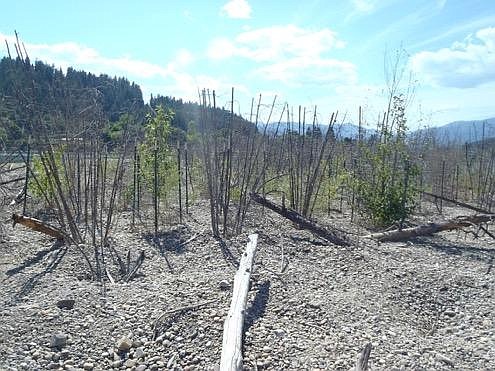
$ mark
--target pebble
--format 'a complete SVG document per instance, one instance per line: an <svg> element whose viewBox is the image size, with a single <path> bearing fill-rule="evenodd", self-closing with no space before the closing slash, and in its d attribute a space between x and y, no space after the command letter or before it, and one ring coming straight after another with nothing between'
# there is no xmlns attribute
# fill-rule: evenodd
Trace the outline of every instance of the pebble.
<svg viewBox="0 0 495 371"><path fill-rule="evenodd" d="M450 366L454 367L454 362L449 358L439 353L436 353L435 358L439 361L443 362L449 365Z"/></svg>
<svg viewBox="0 0 495 371"><path fill-rule="evenodd" d="M60 333L56 333L58 334L53 335L50 340L50 347L55 348L53 347L57 347L59 348L64 347L67 343L68 337L66 334Z"/></svg>
<svg viewBox="0 0 495 371"><path fill-rule="evenodd" d="M131 348L133 343L132 340L125 336L124 336L118 340L116 344L116 347L119 351L124 352L128 352Z"/></svg>
<svg viewBox="0 0 495 371"><path fill-rule="evenodd" d="M63 309L69 310L73 309L75 302L75 300L73 299L62 299L58 301L57 302L56 304L58 308Z"/></svg>
<svg viewBox="0 0 495 371"><path fill-rule="evenodd" d="M132 359L127 359L124 364L125 367L130 368L134 367L136 365L137 361L138 360Z"/></svg>
<svg viewBox="0 0 495 371"><path fill-rule="evenodd" d="M134 358L143 358L145 354L143 348L137 348L135 352L134 353Z"/></svg>
<svg viewBox="0 0 495 371"><path fill-rule="evenodd" d="M229 282L230 281L224 280L223 280L219 282L219 286L220 290L225 291L229 290L231 286Z"/></svg>
<svg viewBox="0 0 495 371"><path fill-rule="evenodd" d="M376 343L371 362L374 369L392 370L425 369L495 369L491 352L495 338L490 310L493 298L488 303L466 294L456 282L465 275L481 291L481 281L475 268L478 262L469 260L468 269L463 269L463 255L452 256L425 248L428 242L421 242L421 255L414 249L399 250L390 243L364 250L365 261L354 259L353 253L338 250L339 257L330 249L312 247L309 254L302 254L299 246L287 246L284 253L290 261L283 283L273 278L267 297L259 296L260 285L254 285L249 293L249 331L245 335L246 366L277 370L300 369L348 369L354 363L358 352L368 340ZM232 289L232 281L219 282L227 273L213 253L199 248L196 252L187 252L187 258L196 263L194 253L206 264L206 270L198 273L191 267L191 275L176 285L162 285L161 280L154 278L161 254L148 261L143 276L131 284L108 285L106 303L98 308L96 304L98 292L86 278L80 282L67 280L66 289L73 293L78 305L70 311L56 308L57 291L42 281L35 288L42 296L35 302L26 301L1 313L1 328L16 335L17 347L9 336L0 337L2 367L4 359L9 371L14 369L41 370L57 369L90 370L89 364L94 364L94 370L120 369L130 371L143 371L167 369L198 370L213 370L218 358L218 348L230 296L220 290L221 286L228 290ZM162 310L218 298L218 303L182 314L169 323L165 319L159 332L168 331L154 341L149 341L154 329L150 320L159 316ZM269 248L259 251L267 268L277 269L281 259ZM53 333L65 333L67 346L47 348ZM442 260L448 260L456 268L451 275L446 275ZM438 318L434 334L421 337L416 336L430 330L432 318ZM63 265L50 277L62 283ZM262 267L257 272L261 280L271 277ZM389 262L390 271L385 271L380 264L383 260ZM400 259L390 262L386 256L396 254ZM435 271L424 270L421 265L430 266L430 259ZM339 275L342 266L345 261L347 274ZM262 312L253 303L261 298ZM494 279L483 277L493 287ZM186 257L177 254L178 263ZM210 263L205 258L206 254L212 255ZM448 291L438 291L444 284ZM397 277L392 273L395 268L399 273ZM133 303L124 308L123 302ZM460 297L455 304L452 297ZM331 287L326 283L333 278Z"/></svg>
<svg viewBox="0 0 495 371"><path fill-rule="evenodd" d="M113 368L120 368L121 364L122 366L123 361L120 359L118 360L114 360L111 364Z"/></svg>

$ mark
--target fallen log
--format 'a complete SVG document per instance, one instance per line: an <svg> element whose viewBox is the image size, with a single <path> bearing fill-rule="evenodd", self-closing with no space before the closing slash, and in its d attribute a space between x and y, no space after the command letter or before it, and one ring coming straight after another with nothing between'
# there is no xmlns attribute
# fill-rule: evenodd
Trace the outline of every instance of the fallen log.
<svg viewBox="0 0 495 371"><path fill-rule="evenodd" d="M399 229L371 234L363 237L373 239L382 242L395 242L407 240L415 237L431 235L443 231L453 230L489 222L495 221L495 214L480 214L482 215L462 216L440 223L432 223L404 229Z"/></svg>
<svg viewBox="0 0 495 371"><path fill-rule="evenodd" d="M293 210L276 204L262 196L255 193L251 193L251 199L290 220L298 225L302 228L309 230L319 236L336 245L343 246L350 246L351 244L348 237L343 232L334 230L330 230L321 226L310 220Z"/></svg>
<svg viewBox="0 0 495 371"><path fill-rule="evenodd" d="M230 308L224 324L223 339L220 366L220 371L235 371L242 370L243 366L242 353L242 345L243 329L245 310L249 288L249 282L255 254L256 250L258 234L251 234L245 251L241 258L234 280L232 299Z"/></svg>
<svg viewBox="0 0 495 371"><path fill-rule="evenodd" d="M456 205L465 208L484 214L489 214L489 211L485 210L469 204L451 199L440 195L438 195L424 191L422 193L427 196L433 197L433 198L442 200Z"/></svg>
<svg viewBox="0 0 495 371"><path fill-rule="evenodd" d="M14 213L12 216L13 224L13 228L18 223L23 225L35 231L43 233L50 236L58 239L59 240L63 240L67 238L64 232L57 228L49 225L37 219L20 215Z"/></svg>

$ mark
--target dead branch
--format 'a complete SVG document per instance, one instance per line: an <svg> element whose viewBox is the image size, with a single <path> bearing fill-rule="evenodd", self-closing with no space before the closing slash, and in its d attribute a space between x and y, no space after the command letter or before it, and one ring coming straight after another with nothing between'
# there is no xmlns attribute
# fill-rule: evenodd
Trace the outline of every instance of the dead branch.
<svg viewBox="0 0 495 371"><path fill-rule="evenodd" d="M463 202L458 201L439 195L438 195L424 191L423 190L423 194L432 197L436 199L440 199L447 202L454 204L461 207L465 208L484 214L489 214L489 212L485 210L472 205L467 204Z"/></svg>
<svg viewBox="0 0 495 371"><path fill-rule="evenodd" d="M22 177L20 177L4 181L0 182L0 186L6 185L12 183L22 180L26 179L25 178L23 175Z"/></svg>
<svg viewBox="0 0 495 371"><path fill-rule="evenodd" d="M111 284L115 284L115 281L107 267L105 267L105 271L108 278L111 283Z"/></svg>
<svg viewBox="0 0 495 371"><path fill-rule="evenodd" d="M25 196L25 187L22 187L22 188L10 203L9 206L13 206L22 202Z"/></svg>
<svg viewBox="0 0 495 371"><path fill-rule="evenodd" d="M440 223L432 223L404 229L399 229L383 232L371 234L363 237L376 240L382 242L395 242L407 240L415 237L431 235L443 231L454 230L490 222L495 220L495 214L481 214L483 215L462 216Z"/></svg>
<svg viewBox="0 0 495 371"><path fill-rule="evenodd" d="M192 310L195 310L207 305L211 304L217 301L216 299L212 300L196 304L185 306L167 311L161 314L153 323L153 341L155 338L157 333L157 329L159 324L162 320L162 319L168 315L175 314L175 313L184 312Z"/></svg>
<svg viewBox="0 0 495 371"><path fill-rule="evenodd" d="M280 206L260 195L255 193L251 193L251 199L290 220L298 225L302 228L309 230L319 236L336 245L343 246L350 246L351 244L348 237L343 232L335 230L330 230L321 226L310 220L293 210L282 206Z"/></svg>
<svg viewBox="0 0 495 371"><path fill-rule="evenodd" d="M185 246L196 239L196 238L200 236L204 233L204 229L203 231L197 233L193 236L184 242L179 245L180 247L184 247Z"/></svg>
<svg viewBox="0 0 495 371"><path fill-rule="evenodd" d="M372 344L371 343L367 343L365 347L359 355L357 361L355 368L355 371L367 371L368 369L368 363L370 356L372 348Z"/></svg>
<svg viewBox="0 0 495 371"><path fill-rule="evenodd" d="M135 263L133 268L124 278L124 282L128 282L134 277L141 266L143 264L145 257L144 251L141 251Z"/></svg>
<svg viewBox="0 0 495 371"><path fill-rule="evenodd" d="M63 240L68 239L64 232L57 228L49 225L37 219L29 217L18 215L14 213L12 216L13 223L13 227L18 223L23 225L35 231L43 233L55 238L59 240Z"/></svg>

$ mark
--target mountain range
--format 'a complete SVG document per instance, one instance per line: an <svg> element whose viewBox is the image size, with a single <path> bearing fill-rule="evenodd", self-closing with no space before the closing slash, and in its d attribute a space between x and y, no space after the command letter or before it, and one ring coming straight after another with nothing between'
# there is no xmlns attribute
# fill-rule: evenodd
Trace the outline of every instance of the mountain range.
<svg viewBox="0 0 495 371"><path fill-rule="evenodd" d="M461 121L452 122L442 126L418 129L409 133L410 138L431 138L440 144L458 144L478 142L484 139L495 138L495 118L490 118L483 120ZM358 137L359 131L359 126L349 123L342 123L334 126L333 130L336 137L341 139L346 138L354 139ZM368 127L361 127L363 138L369 137L377 132L376 130ZM328 125L321 124L317 124L316 127L324 136L328 129ZM276 130L277 123L270 123L267 128L268 132L274 134ZM280 135L286 128L288 123L281 123L278 132ZM293 130L298 131L298 124L293 124ZM312 125L306 125L305 130L312 129Z"/></svg>

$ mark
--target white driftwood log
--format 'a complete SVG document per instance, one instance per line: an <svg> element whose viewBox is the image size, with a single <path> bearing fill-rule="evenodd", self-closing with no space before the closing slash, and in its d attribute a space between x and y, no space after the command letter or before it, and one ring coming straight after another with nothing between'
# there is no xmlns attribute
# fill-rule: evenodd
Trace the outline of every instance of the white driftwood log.
<svg viewBox="0 0 495 371"><path fill-rule="evenodd" d="M251 234L245 252L242 256L239 264L239 268L235 275L231 305L226 319L224 325L222 349L220 367L220 371L235 371L242 370L243 363L242 360L242 343L243 329L245 310L249 288L249 282L255 254L258 234Z"/></svg>

